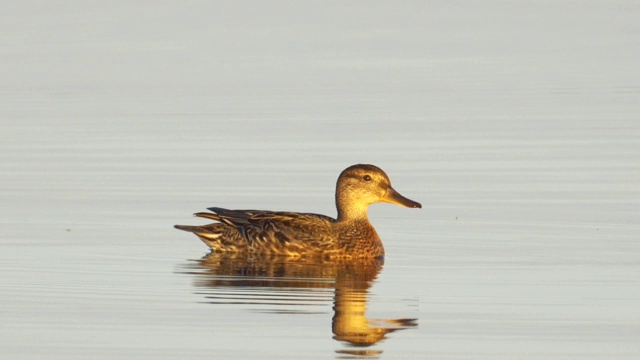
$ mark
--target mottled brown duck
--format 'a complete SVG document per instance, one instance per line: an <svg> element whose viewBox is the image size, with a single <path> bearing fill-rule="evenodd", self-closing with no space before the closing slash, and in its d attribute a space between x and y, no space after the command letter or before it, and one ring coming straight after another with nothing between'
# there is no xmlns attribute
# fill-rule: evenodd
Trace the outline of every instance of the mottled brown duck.
<svg viewBox="0 0 640 360"><path fill-rule="evenodd" d="M194 233L215 252L233 252L257 255L281 255L293 257L317 257L325 259L355 259L380 258L384 256L384 247L376 231L369 221L367 212L369 205L379 202L387 202L411 208L421 208L421 204L404 197L394 190L386 173L374 165L357 164L349 167L342 172L337 181L335 197L337 209L337 219L321 214L255 210L232 210L216 207L207 208L213 212L200 212L193 215L217 221L211 224L198 226L175 225L175 228Z"/></svg>

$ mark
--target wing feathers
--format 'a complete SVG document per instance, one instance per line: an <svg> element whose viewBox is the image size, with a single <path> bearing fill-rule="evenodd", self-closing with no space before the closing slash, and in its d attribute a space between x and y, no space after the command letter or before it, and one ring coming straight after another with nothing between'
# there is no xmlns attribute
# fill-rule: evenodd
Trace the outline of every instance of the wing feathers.
<svg viewBox="0 0 640 360"><path fill-rule="evenodd" d="M323 215L307 213L281 212L250 210L229 210L222 208L212 207L207 209L214 213L204 212L197 212L194 216L218 221L219 223L197 227L191 226L177 225L176 228L195 233L208 243L212 241L214 237L218 238L215 248L224 252L224 248L233 244L223 244L222 238L236 239L234 241L243 243L232 247L262 248L273 253L293 254L305 250L322 250L336 245L331 242L334 227L335 219ZM215 232L212 236L206 236L207 230Z"/></svg>

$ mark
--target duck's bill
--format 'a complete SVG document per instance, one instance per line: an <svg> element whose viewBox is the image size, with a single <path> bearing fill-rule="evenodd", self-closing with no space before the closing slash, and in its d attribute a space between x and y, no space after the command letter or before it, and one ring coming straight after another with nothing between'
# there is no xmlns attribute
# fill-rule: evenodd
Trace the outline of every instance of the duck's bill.
<svg viewBox="0 0 640 360"><path fill-rule="evenodd" d="M420 203L414 201L407 198L403 196L393 189L394 188L389 187L386 194L383 196L382 200L386 202L412 208L420 208L422 207Z"/></svg>

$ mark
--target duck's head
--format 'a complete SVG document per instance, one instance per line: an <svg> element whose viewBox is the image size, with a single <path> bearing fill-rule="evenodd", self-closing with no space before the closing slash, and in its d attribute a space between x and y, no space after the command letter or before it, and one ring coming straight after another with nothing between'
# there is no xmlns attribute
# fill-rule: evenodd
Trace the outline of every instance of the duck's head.
<svg viewBox="0 0 640 360"><path fill-rule="evenodd" d="M373 165L363 164L358 164L349 167L342 172L338 179L336 189L336 202L338 210L338 220L342 220L363 218L367 219L367 209L369 205L379 202L387 202L411 208L421 208L421 204L405 197L394 190L386 173L381 169Z"/></svg>

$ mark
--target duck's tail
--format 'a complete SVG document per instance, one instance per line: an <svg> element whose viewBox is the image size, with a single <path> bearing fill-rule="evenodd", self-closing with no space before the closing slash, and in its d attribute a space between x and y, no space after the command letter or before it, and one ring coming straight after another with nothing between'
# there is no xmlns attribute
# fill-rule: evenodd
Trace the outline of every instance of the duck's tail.
<svg viewBox="0 0 640 360"><path fill-rule="evenodd" d="M199 236L210 237L218 237L220 234L220 228L216 226L211 226L216 224L209 225L202 225L198 226L184 225L174 225L174 228L185 231L194 233ZM194 214L194 216L211 219L212 220L220 221L220 217L216 214L203 212L199 212Z"/></svg>
<svg viewBox="0 0 640 360"><path fill-rule="evenodd" d="M213 239L218 237L223 234L224 227L220 224L209 224L207 225L192 226L190 225L174 225L174 228L185 231L193 233L201 237ZM221 220L220 216L216 214L207 212L199 212L194 214L194 216L219 221Z"/></svg>
<svg viewBox="0 0 640 360"><path fill-rule="evenodd" d="M185 231L190 232L196 235L202 241L213 250L224 250L225 245L222 241L225 233L225 229L224 229L222 224L216 223L218 224L212 224L199 226L181 225L174 225L174 228Z"/></svg>
<svg viewBox="0 0 640 360"><path fill-rule="evenodd" d="M192 233L199 237L202 242L203 242L213 250L211 251L230 252L235 252L246 251L248 246L247 242L238 231L235 227L220 223L209 224L197 226L185 225L174 225L174 228ZM208 213L199 213L195 216L203 217L215 220L218 220L217 215Z"/></svg>
<svg viewBox="0 0 640 360"><path fill-rule="evenodd" d="M199 231L200 226L181 225L174 225L174 228L185 231L195 233Z"/></svg>
<svg viewBox="0 0 640 360"><path fill-rule="evenodd" d="M217 221L221 221L221 217L218 215L213 213L203 212L199 212L194 214L194 216L198 217L205 218Z"/></svg>

